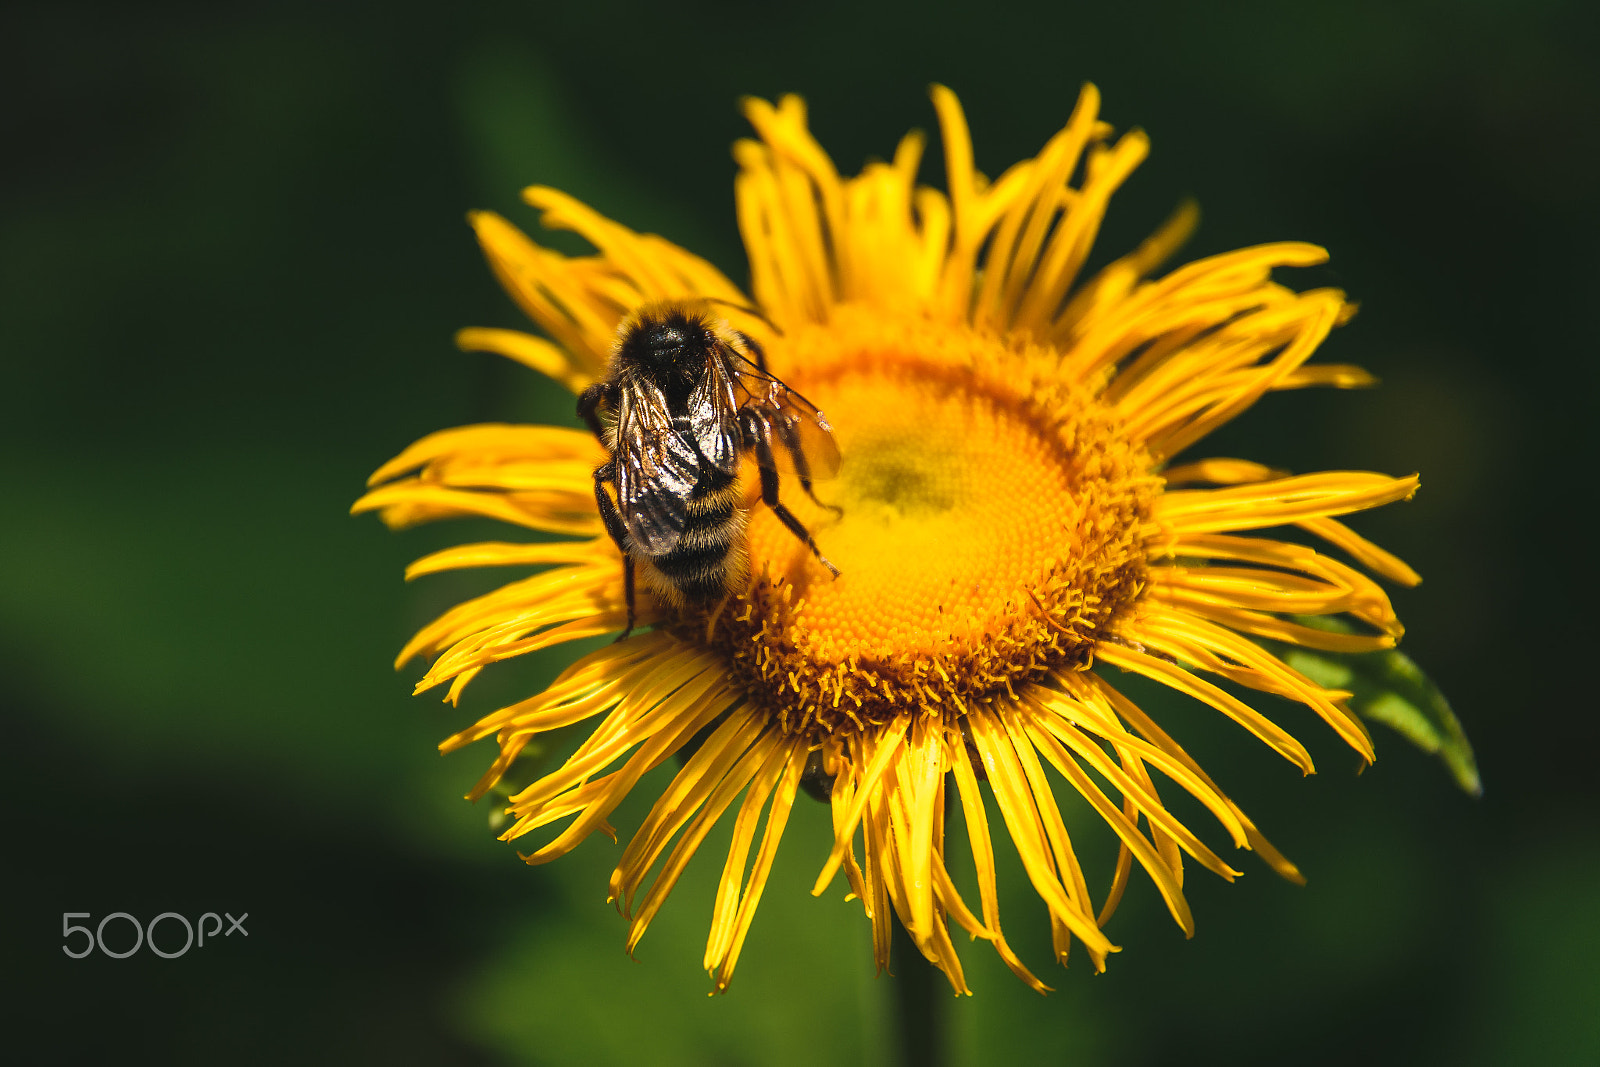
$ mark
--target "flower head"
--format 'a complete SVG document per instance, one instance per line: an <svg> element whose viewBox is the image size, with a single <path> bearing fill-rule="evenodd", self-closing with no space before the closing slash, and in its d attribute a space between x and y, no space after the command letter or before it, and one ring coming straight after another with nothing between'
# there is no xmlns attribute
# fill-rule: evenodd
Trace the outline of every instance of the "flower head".
<svg viewBox="0 0 1600 1067"><path fill-rule="evenodd" d="M1284 242L1211 257L1148 280L1194 225L1186 207L1141 246L1087 279L1079 278L1110 196L1148 151L1142 132L1113 137L1088 86L1066 126L1037 155L990 181L975 171L966 124L953 93L935 89L949 190L916 185L923 138L907 135L892 158L845 180L810 135L800 99L745 104L759 138L736 144L738 216L752 270L748 295L704 261L656 236L636 234L549 187L525 191L546 227L578 232L597 252L573 258L537 246L497 215L472 219L494 272L549 339L506 330L463 330L462 346L507 355L578 392L604 374L621 323L643 306L691 304L759 342L775 375L824 410L843 460L815 501L788 483L782 499L841 571L836 580L761 498L748 459L741 494L748 575L719 604L673 603L640 591L639 632L577 660L547 690L495 712L442 744L447 751L493 736L501 751L471 795L486 794L538 734L582 722L594 725L568 760L510 797L508 840L565 821L526 861L549 862L597 831L643 774L677 756L682 765L627 845L610 883L634 947L713 823L737 808L704 963L725 990L801 786L831 802L835 840L814 891L842 876L872 922L878 967L886 966L894 918L959 992L967 991L948 923L991 943L1016 975L1044 990L1002 933L986 790L1048 910L1057 959L1078 939L1097 970L1116 948L1102 931L1137 862L1187 933L1193 925L1182 890L1184 855L1227 880L1238 874L1167 808L1162 791L1190 793L1232 839L1293 880L1300 876L1175 740L1106 678L1105 666L1148 677L1212 707L1310 774L1313 763L1302 743L1234 693L1240 687L1304 702L1367 761L1373 746L1346 698L1291 669L1257 639L1341 652L1391 648L1402 631L1383 590L1348 560L1406 585L1417 575L1335 517L1412 495L1418 479L1349 472L1290 476L1241 459L1168 462L1271 390L1368 382L1360 369L1307 362L1351 308L1336 290L1293 291L1271 280L1274 269L1322 263L1321 248ZM566 539L465 545L418 560L409 575L483 565L548 567L453 609L418 633L399 658L433 657L418 691L448 684L451 701L489 663L625 626L623 559L598 514L593 473L608 451L592 434L548 426L480 425L429 435L379 470L356 510L377 510L391 527L456 516L489 517ZM1114 880L1097 896L1086 883L1056 797L1076 792L1121 840ZM976 907L956 891L944 850L947 790L953 790L976 863ZM1338 614L1358 625L1324 630L1303 618ZM1264 528L1299 528L1300 540L1249 535Z"/></svg>

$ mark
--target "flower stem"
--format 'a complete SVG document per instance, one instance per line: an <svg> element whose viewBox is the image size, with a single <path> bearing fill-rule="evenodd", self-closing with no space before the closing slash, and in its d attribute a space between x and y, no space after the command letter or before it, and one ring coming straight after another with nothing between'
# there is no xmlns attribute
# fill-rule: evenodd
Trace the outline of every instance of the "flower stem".
<svg viewBox="0 0 1600 1067"><path fill-rule="evenodd" d="M904 1067L945 1067L949 1064L945 1002L948 998L946 981L942 973L925 959L899 924L895 922L891 950L894 1023L900 1062Z"/></svg>

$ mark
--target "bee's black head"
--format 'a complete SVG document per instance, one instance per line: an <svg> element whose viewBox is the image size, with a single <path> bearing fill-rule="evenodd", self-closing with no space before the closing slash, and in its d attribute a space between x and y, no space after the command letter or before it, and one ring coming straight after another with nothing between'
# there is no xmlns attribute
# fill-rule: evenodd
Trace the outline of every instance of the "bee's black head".
<svg viewBox="0 0 1600 1067"><path fill-rule="evenodd" d="M656 314L643 313L622 337L618 351L619 360L654 378L664 385L673 379L697 379L717 341L711 325L699 316L679 308L669 307Z"/></svg>

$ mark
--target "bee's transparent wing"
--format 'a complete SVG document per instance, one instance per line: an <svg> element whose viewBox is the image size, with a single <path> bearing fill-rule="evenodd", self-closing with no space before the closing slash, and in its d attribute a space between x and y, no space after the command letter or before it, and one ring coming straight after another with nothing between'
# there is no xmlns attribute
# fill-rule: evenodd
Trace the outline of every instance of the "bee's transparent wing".
<svg viewBox="0 0 1600 1067"><path fill-rule="evenodd" d="M663 396L653 385L632 382L621 390L616 437L616 482L620 511L634 547L647 556L661 556L677 545L688 518L687 502L698 480L698 457L694 445L675 430Z"/></svg>
<svg viewBox="0 0 1600 1067"><path fill-rule="evenodd" d="M738 354L726 346L717 346L706 361L706 368L688 401L688 414L693 438L701 456L715 468L726 474L735 474L738 468L740 445L738 422L738 404L735 398L734 383L737 376L730 366L730 359Z"/></svg>
<svg viewBox="0 0 1600 1067"><path fill-rule="evenodd" d="M831 426L822 411L800 394L775 377L749 364L740 368L740 386L744 396L744 405L757 409L772 428L772 463L762 462L762 466L778 470L779 456L786 456L792 465L794 474L803 482L830 479L836 475L841 459Z"/></svg>
<svg viewBox="0 0 1600 1067"><path fill-rule="evenodd" d="M784 386L780 386L782 395L777 405L777 414L773 419L774 431L786 451L791 453L797 468L804 477L809 467L809 479L828 480L837 474L840 462L840 453L831 427L824 414L804 397Z"/></svg>

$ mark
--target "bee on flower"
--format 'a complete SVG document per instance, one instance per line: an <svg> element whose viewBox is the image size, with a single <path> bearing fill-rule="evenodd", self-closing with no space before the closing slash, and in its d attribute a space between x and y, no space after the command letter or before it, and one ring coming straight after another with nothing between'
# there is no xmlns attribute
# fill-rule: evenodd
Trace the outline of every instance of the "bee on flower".
<svg viewBox="0 0 1600 1067"><path fill-rule="evenodd" d="M584 637L626 635L571 664L549 688L499 710L442 743L446 752L493 737L500 752L470 795L484 796L539 734L585 722L588 734L566 761L509 797L507 841L537 833L529 864L554 860L600 829L645 773L677 757L681 765L625 847L609 884L634 948L713 825L735 810L703 964L718 991L727 988L801 787L830 803L834 839L813 891L843 882L872 923L877 967L885 968L895 921L960 994L968 991L949 924L989 944L1026 984L1047 989L1002 931L992 835L1008 833L1047 912L1057 960L1078 940L1097 971L1116 948L1104 930L1137 864L1186 933L1194 928L1182 887L1186 861L1230 880L1239 873L1167 806L1176 792L1198 800L1228 840L1294 881L1300 874L1164 728L1113 684L1120 671L1147 677L1208 706L1309 774L1314 765L1303 743L1235 693L1241 688L1302 702L1367 762L1375 752L1344 691L1320 686L1261 642L1346 654L1393 648L1403 629L1373 573L1406 586L1420 580L1405 564L1344 525L1338 516L1411 497L1419 480L1361 471L1288 475L1240 458L1187 459L1187 450L1273 390L1369 383L1359 368L1309 362L1320 344L1353 310L1337 290L1296 291L1272 280L1273 271L1324 262L1323 249L1295 242L1255 246L1157 273L1196 220L1186 207L1138 248L1087 278L1082 270L1111 196L1148 152L1142 132L1113 135L1090 85L1060 133L991 182L976 171L965 117L950 90L934 89L949 189L916 184L924 138L908 134L891 159L844 179L810 133L799 97L744 105L758 138L737 143L736 209L752 272L747 292L703 260L657 236L636 233L549 187L525 191L546 227L579 233L596 252L572 258L538 246L496 214L472 218L493 272L545 336L489 328L462 331L462 347L507 355L583 397L592 429L483 424L429 435L381 467L357 506L396 528L447 517L486 517L562 539L462 545L418 560L408 576L486 565L546 568L452 609L418 633L399 656L432 661L417 690L444 686L450 700L491 663ZM616 385L643 322L658 322L664 308L682 311L717 364L651 407L646 435ZM1062 791L1091 808L1120 842L1111 884L1090 887L1061 814ZM957 807L975 862L976 901L963 898L947 865L946 816ZM692 585L685 538L735 561ZM829 481L813 483L801 430L822 441Z"/></svg>

